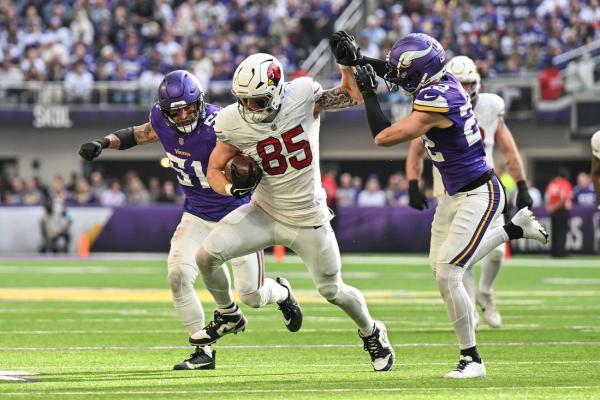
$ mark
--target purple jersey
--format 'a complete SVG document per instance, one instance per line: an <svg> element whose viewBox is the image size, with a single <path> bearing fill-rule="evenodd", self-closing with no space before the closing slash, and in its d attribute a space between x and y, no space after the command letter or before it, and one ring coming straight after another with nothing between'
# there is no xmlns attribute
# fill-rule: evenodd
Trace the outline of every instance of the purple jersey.
<svg viewBox="0 0 600 400"><path fill-rule="evenodd" d="M249 201L249 196L242 199L222 195L217 193L210 188L205 175L210 155L216 144L216 136L213 128L214 122L220 107L210 104L206 104L206 116L204 121L198 125L192 133L181 136L168 125L159 107L155 103L150 114L150 120L152 127L157 134L169 160L172 168L176 173L185 195L184 211L192 214L206 221L218 221L233 210Z"/></svg>
<svg viewBox="0 0 600 400"><path fill-rule="evenodd" d="M421 89L414 98L413 107L414 111L434 112L441 113L455 124L445 129L433 128L422 138L429 155L433 162L440 172L444 186L448 194L453 195L463 187L476 180L491 168L487 163L484 148L481 137L468 95L454 76L448 73L439 81Z"/></svg>

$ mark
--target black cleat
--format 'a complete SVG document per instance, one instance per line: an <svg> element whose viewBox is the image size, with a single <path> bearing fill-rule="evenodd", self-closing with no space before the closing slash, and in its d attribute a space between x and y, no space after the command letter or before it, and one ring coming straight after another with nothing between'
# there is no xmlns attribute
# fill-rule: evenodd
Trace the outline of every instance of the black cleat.
<svg viewBox="0 0 600 400"><path fill-rule="evenodd" d="M282 277L277 277L276 282L288 290L288 296L285 300L278 304L284 318L284 322L288 330L292 332L297 332L301 327L303 320L303 315L300 307L293 294L289 281Z"/></svg>
<svg viewBox="0 0 600 400"><path fill-rule="evenodd" d="M190 338L189 340L192 345L199 346L209 345L214 343L224 335L232 333L236 334L241 331L244 332L247 321L237 305L235 313L223 314L216 309L214 313L214 320L199 332L195 334L196 338Z"/></svg>
<svg viewBox="0 0 600 400"><path fill-rule="evenodd" d="M375 371L388 371L392 370L395 358L395 354L393 348L389 342L387 336L386 326L381 321L375 321L375 327L373 333L368 336L362 336L359 330L359 335L362 339L364 343L364 350L369 352L372 365Z"/></svg>
<svg viewBox="0 0 600 400"><path fill-rule="evenodd" d="M177 364L172 368L175 370L194 370L199 369L204 370L215 369L216 351L214 351L208 346L201 347L197 345L195 352L191 354L190 358L185 360L181 363Z"/></svg>

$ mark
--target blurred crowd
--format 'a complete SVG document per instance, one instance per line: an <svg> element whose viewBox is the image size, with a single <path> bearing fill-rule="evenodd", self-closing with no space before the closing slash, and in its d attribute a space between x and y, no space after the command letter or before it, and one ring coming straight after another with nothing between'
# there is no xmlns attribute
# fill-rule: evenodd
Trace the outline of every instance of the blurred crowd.
<svg viewBox="0 0 600 400"><path fill-rule="evenodd" d="M428 1L408 0L400 2L392 0L380 0L380 8L366 19L366 28L360 32L359 39L363 54L375 57L383 57L397 39L410 32L423 32L437 38L447 51L447 60L456 55L466 55L477 61L481 76L488 77L508 73L517 74L524 71L538 71L544 68L545 63L555 56L580 46L600 39L600 8L598 0L549 0L537 1L521 0L469 1L463 0L439 1Z"/></svg>
<svg viewBox="0 0 600 400"><path fill-rule="evenodd" d="M22 1L0 0L0 80L11 83L26 81L46 81L63 83L68 102L87 102L93 99L93 81L135 82L150 89L152 97L165 72L175 69L187 69L193 72L206 88L209 81L230 80L236 66L248 55L263 51L276 55L288 73L298 70L300 64L319 41L332 33L334 20L347 0L271 0L261 1L231 0L227 1L165 0L28 0ZM132 91L111 92L112 102L133 103L138 93ZM4 95L21 102L32 100L23 97L23 92L10 91Z"/></svg>
<svg viewBox="0 0 600 400"><path fill-rule="evenodd" d="M0 82L48 81L57 83L62 89L49 95L52 101L75 103L97 101L98 93L93 90L94 81L129 82L143 90L111 89L109 102L126 104L151 101L158 84L166 72L181 68L193 71L207 89L226 92L229 87L222 82L230 79L237 64L248 55L262 51L270 52L279 58L289 76L303 74L299 67L315 45L332 33L334 21L349 0L203 0L24 0L0 0ZM448 58L461 53L477 60L481 74L486 77L498 74L542 70L552 57L599 39L600 7L597 0L497 0L493 2L457 0L380 0L376 11L365 18L366 27L356 34L364 55L383 58L395 40L409 32L423 32L438 38L448 51ZM0 93L5 101L32 102L32 93L22 90L9 90Z"/></svg>
<svg viewBox="0 0 600 400"><path fill-rule="evenodd" d="M60 175L55 176L51 182L46 183L35 177L24 179L14 174L13 170L0 179L0 205L44 205L48 200L68 206L88 206L92 205L111 206L144 206L154 204L182 204L185 198L178 183L153 177L144 182L135 171L131 170L121 179L107 177L98 171L93 171L87 178L72 172L68 179ZM371 207L408 206L408 182L403 171L390 174L383 182L380 176L373 174L363 177L345 172L340 173L332 169L326 169L321 182L327 193L328 200L331 207ZM570 203L587 206L595 206L597 201L590 175L581 171L577 176L568 199ZM514 180L501 166L496 171L506 189L509 199L513 204L517 188ZM534 202L534 207L543 206L548 193L543 193L529 182L530 194ZM422 189L428 198L433 198L433 191L429 183L422 183Z"/></svg>
<svg viewBox="0 0 600 400"><path fill-rule="evenodd" d="M338 175L336 170L327 170L323 175L322 182L327 194L330 206L339 207L370 207L405 206L409 205L408 188L408 181L404 172L397 172L390 175L387 179L387 183L384 187L378 175L368 175L365 180L360 176L354 176L346 171ZM575 183L572 187L568 200L571 204L596 207L597 201L590 175L585 172L578 172ZM497 167L496 172L505 187L509 203L514 205L517 192L517 184L507 171L501 167ZM548 189L543 193L528 180L529 193L533 200L533 207L540 207L550 200ZM430 184L423 181L420 186L427 198L433 199L433 190Z"/></svg>
<svg viewBox="0 0 600 400"><path fill-rule="evenodd" d="M135 206L144 206L157 203L180 204L184 202L184 196L178 185L170 180L161 181L156 177L150 178L147 183L143 182L135 171L129 171L122 179L108 178L98 171L93 171L87 179L73 172L67 180L61 175L56 175L48 185L36 177L25 179L14 175L0 180L0 204L11 205L42 205L50 201L67 206L86 206L97 205L118 207L130 205Z"/></svg>

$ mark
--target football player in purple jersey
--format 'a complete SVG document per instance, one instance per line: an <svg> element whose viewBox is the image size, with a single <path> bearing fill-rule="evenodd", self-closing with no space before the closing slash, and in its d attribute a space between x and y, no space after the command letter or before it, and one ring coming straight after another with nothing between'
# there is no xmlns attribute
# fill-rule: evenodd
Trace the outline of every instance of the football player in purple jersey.
<svg viewBox="0 0 600 400"><path fill-rule="evenodd" d="M463 284L464 271L502 243L509 239L530 238L546 243L548 235L529 209L523 207L507 225L488 230L489 224L500 215L506 203L505 193L498 179L486 161L484 148L468 95L454 76L446 72L444 49L435 39L425 34L409 34L395 42L385 61L361 57L360 52L352 37L344 32L337 32L332 36L331 47L339 65L356 66L355 78L363 96L369 126L376 145L388 147L421 137L431 159L440 172L446 192L439 204L433 221L430 248L430 263L460 346L459 364L445 376L449 378L473 378L486 376L485 366L477 350L473 317L474 306ZM377 98L377 74L395 89L399 89L412 98L413 111L406 117L393 123L383 113Z"/></svg>
<svg viewBox="0 0 600 400"><path fill-rule="evenodd" d="M250 180L259 178L232 176L232 197L217 193L210 188L206 178L206 170L210 155L216 144L216 136L213 128L216 117L221 108L216 105L205 103L204 93L196 77L186 70L176 70L167 74L158 89L158 102L152 106L148 122L141 125L122 129L96 140L83 144L79 152L83 159L90 161L98 157L104 148L123 150L139 145L160 141L185 194L184 213L172 239L168 260L168 276L174 304L180 319L187 328L190 343L197 348L190 358L174 366L175 370L204 369L215 369L215 352L209 345L198 345L194 343L196 334L204 328L204 312L194 289L195 280L200 272L207 288L213 295L225 288L230 292L230 280L228 271L224 264L208 273L199 270L195 259L197 251L204 240L222 218L250 200L249 195L255 185ZM231 260L237 290L243 303L255 309L271 303L278 303L288 330L294 332L300 329L302 322L302 312L294 297L289 282L284 278L271 279L265 277L263 250L249 255L236 258ZM246 322L236 303L222 304L216 303L215 320L228 331L235 332L242 330Z"/></svg>

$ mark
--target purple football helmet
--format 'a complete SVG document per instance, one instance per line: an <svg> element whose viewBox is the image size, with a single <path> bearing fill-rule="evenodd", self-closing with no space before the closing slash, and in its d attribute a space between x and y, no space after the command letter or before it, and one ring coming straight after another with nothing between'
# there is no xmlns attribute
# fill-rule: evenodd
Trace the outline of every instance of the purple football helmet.
<svg viewBox="0 0 600 400"><path fill-rule="evenodd" d="M430 36L422 33L411 33L396 41L386 59L388 71L385 75L386 81L403 89L406 95L413 95L417 92L424 86L439 80L445 73L445 51L437 40Z"/></svg>
<svg viewBox="0 0 600 400"><path fill-rule="evenodd" d="M198 80L192 73L184 70L175 70L167 74L159 86L158 93L158 103L161 111L170 127L174 129L180 134L188 134L193 132L205 116L205 110L204 93Z"/></svg>

